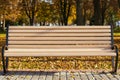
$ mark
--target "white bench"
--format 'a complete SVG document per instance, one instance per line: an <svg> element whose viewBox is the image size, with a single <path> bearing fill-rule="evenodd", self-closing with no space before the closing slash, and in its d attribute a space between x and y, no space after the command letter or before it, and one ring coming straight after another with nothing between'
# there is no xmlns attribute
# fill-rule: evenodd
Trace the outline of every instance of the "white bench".
<svg viewBox="0 0 120 80"><path fill-rule="evenodd" d="M117 72L118 56L118 50L117 46L114 46L113 43L113 35L112 28L109 26L58 26L51 26L38 27L32 26L10 26L7 30L6 46L2 48L2 54L3 70L5 74L8 67L8 57L16 57L31 56L35 57L42 56L112 56L112 62L113 72ZM114 61L114 57L116 58ZM4 60L6 57L6 61Z"/></svg>

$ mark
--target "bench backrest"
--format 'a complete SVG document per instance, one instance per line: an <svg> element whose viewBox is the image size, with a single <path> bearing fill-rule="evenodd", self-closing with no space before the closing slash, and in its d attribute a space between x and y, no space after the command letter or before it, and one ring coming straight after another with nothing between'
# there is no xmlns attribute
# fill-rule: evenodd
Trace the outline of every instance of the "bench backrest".
<svg viewBox="0 0 120 80"><path fill-rule="evenodd" d="M88 47L97 48L111 48L112 43L111 42L111 27L109 26L75 26L58 26L54 27L49 26L44 27L26 26L11 26L9 27L8 36L8 47L13 48L90 48Z"/></svg>

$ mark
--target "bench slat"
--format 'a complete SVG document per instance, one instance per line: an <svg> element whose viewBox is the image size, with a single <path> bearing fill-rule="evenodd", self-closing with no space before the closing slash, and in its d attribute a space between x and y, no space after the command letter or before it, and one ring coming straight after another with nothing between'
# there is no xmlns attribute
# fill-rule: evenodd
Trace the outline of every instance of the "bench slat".
<svg viewBox="0 0 120 80"><path fill-rule="evenodd" d="M96 27L92 28L90 27L88 28L84 27L80 28L82 27L77 28L79 27L75 28L62 28L64 27L58 28L43 28L38 27L34 28L10 28L10 30L109 30L111 28L94 28Z"/></svg>
<svg viewBox="0 0 120 80"><path fill-rule="evenodd" d="M95 50L91 51L93 50L89 51L73 51L75 52L71 51L63 51L65 50L61 51L39 51L41 50L36 51L32 50L34 51L26 51L22 50L24 51L9 51L7 52L6 50L6 53L14 53L12 54L19 53L40 53L38 54L43 53L55 53L53 54L62 53L67 53L65 54L71 53L75 54L76 53L82 53L80 54L88 53L88 56L90 52L91 54L93 52L94 54L101 53L102 54L103 52L105 56L107 53L114 53L115 55L115 51L103 51L105 50L101 51L94 51ZM29 50L29 49L28 48L28 50ZM105 55L105 53L106 53L106 54Z"/></svg>
<svg viewBox="0 0 120 80"><path fill-rule="evenodd" d="M44 33L49 32L67 32L65 33L69 32L73 32L75 33L82 32L80 33L87 32L103 32L108 33L106 32L111 32L111 30L110 29L106 30L100 30L96 29L98 30L9 30L9 33L14 32L40 32Z"/></svg>
<svg viewBox="0 0 120 80"><path fill-rule="evenodd" d="M111 41L30 41L26 40L28 41L9 41L9 44L38 44L36 45L41 44L69 44L67 45L72 44L92 44L90 45L95 44L99 44L97 45L102 44L111 44Z"/></svg>
<svg viewBox="0 0 120 80"><path fill-rule="evenodd" d="M111 40L111 37L88 37L90 38L86 37L9 37L9 42L11 42L13 40L24 40L22 41L26 40L29 41L29 40L33 41L42 40L46 40L44 41L48 40L46 41L51 40L57 41L66 40L71 40L69 41L74 40L82 40L83 41L84 40L89 41L93 40L94 41L98 40L99 41L104 40L104 41L108 40L106 41Z"/></svg>
<svg viewBox="0 0 120 80"><path fill-rule="evenodd" d="M67 52L71 51L69 52L74 51L76 51L74 52L78 51L82 52L87 51L85 52L90 51L99 51L97 52L102 51L100 52L105 51L107 52L108 50L108 52L113 51L113 52L115 51L109 48L81 48L67 49L63 49L65 48L59 49L53 49L55 48L51 49L19 49L15 48L11 49L13 48L7 50L4 52L9 52L7 53L12 52L41 52L39 51L43 52L41 51L45 52L48 51L46 52L52 51L50 52L57 51L62 51L60 52L65 51L69 51Z"/></svg>
<svg viewBox="0 0 120 80"><path fill-rule="evenodd" d="M21 48L19 49L23 48L21 49L27 48L33 49L37 48L35 49L46 48L110 48L112 46L110 45L10 45L7 47L12 48Z"/></svg>
<svg viewBox="0 0 120 80"><path fill-rule="evenodd" d="M107 52L103 51L101 52L97 51L97 52L90 51L86 52L87 51L81 52L74 52L76 51L72 52L68 52L62 51L63 52L55 51L57 52L52 51L54 52L46 51L48 52L44 52L38 53L40 52L36 53L38 52L25 52L27 53L23 52L18 52L20 53L16 52L12 53L14 52L9 53L11 52L7 53L6 51L5 56L13 56L17 57L24 56L116 56L115 52Z"/></svg>
<svg viewBox="0 0 120 80"><path fill-rule="evenodd" d="M34 29L51 29L52 28L59 29L63 28L64 29L68 28L71 29L69 28L76 29L74 28L85 29L83 28L90 29L97 29L95 28L100 29L104 29L105 28L110 29L110 26L38 26L40 27L32 26L10 26L10 29L29 29L27 28Z"/></svg>
<svg viewBox="0 0 120 80"><path fill-rule="evenodd" d="M79 33L81 34L77 33L44 33L46 34L40 33L9 33L9 37L23 37L21 36L28 37L36 37L49 36L59 36L57 37L62 36L60 37L65 36L69 36L73 37L77 36L80 37L78 36L85 37L89 37L92 36L90 37L94 36L98 37L96 36L101 37L99 36L104 37L105 36L109 37L112 35L109 33Z"/></svg>

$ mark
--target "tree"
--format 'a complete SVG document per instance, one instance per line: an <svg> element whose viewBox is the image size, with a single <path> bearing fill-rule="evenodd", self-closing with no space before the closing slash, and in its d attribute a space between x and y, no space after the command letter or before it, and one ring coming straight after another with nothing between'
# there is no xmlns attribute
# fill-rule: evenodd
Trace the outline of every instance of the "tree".
<svg viewBox="0 0 120 80"><path fill-rule="evenodd" d="M72 3L74 3L70 0L59 0L58 2L59 6L58 4L59 8L59 14L61 21L62 25L68 25L68 19L70 15L71 11Z"/></svg>
<svg viewBox="0 0 120 80"><path fill-rule="evenodd" d="M9 8L8 7L10 2L8 1L10 0L7 0L3 1L5 0L0 0L0 21L1 19L0 24L0 31L3 31L5 28L5 20L6 16L5 16L8 12Z"/></svg>
<svg viewBox="0 0 120 80"><path fill-rule="evenodd" d="M52 20L51 14L53 16L52 12L53 14L53 9L55 8L51 7L54 5L46 2L41 2L39 12L38 10L36 18L38 23L40 23L40 25L45 26L45 25L49 25L50 22L51 24L51 18ZM55 15L55 14L54 13L54 15Z"/></svg>
<svg viewBox="0 0 120 80"><path fill-rule="evenodd" d="M94 23L93 21L94 25L100 25L101 23L101 13L100 0L93 0L94 12L93 19Z"/></svg>
<svg viewBox="0 0 120 80"><path fill-rule="evenodd" d="M76 24L79 25L83 25L84 23L83 14L82 13L82 9L83 5L82 0L76 0Z"/></svg>
<svg viewBox="0 0 120 80"><path fill-rule="evenodd" d="M118 5L120 9L120 0L118 0Z"/></svg>
<svg viewBox="0 0 120 80"><path fill-rule="evenodd" d="M105 15L107 8L108 10L109 4L110 4L108 0L102 0L101 3L101 24L104 25L105 19L106 13Z"/></svg>
<svg viewBox="0 0 120 80"><path fill-rule="evenodd" d="M16 20L20 14L19 15L20 12L18 6L18 1L12 0L0 0L0 16L1 20L0 18L2 25L0 26L4 28L2 29L5 29L5 26L8 25L8 21L15 22L16 22Z"/></svg>
<svg viewBox="0 0 120 80"><path fill-rule="evenodd" d="M33 25L34 24L35 16L39 8L39 6L40 0L22 0L22 3L19 5L22 5L22 9L26 14L28 16L30 25Z"/></svg>
<svg viewBox="0 0 120 80"><path fill-rule="evenodd" d="M109 3L109 8L107 10L107 16L106 14L107 18L106 16L107 21L105 22L108 22L110 24L111 22L114 26L116 24L114 23L120 19L117 15L119 14L118 0L110 0Z"/></svg>

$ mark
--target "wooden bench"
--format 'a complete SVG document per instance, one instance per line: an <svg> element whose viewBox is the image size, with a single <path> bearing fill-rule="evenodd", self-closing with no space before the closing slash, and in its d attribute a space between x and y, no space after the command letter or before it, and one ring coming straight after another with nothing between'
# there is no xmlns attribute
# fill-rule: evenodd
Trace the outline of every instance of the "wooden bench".
<svg viewBox="0 0 120 80"><path fill-rule="evenodd" d="M5 45L2 49L2 57L3 67L3 71L5 74L8 67L8 57L16 57L31 56L35 57L42 56L111 56L112 62L113 72L117 72L118 56L118 50L117 46L114 46L113 43L113 32L111 27L109 26L58 26L47 26L43 27L27 26L10 26L7 30L6 47Z"/></svg>

